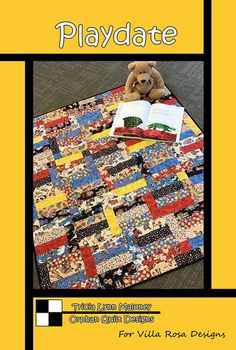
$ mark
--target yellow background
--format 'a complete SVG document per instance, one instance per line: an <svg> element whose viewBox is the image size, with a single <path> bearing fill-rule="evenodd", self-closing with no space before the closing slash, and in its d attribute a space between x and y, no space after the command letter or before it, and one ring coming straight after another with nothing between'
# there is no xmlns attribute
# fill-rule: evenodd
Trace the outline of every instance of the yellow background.
<svg viewBox="0 0 236 350"><path fill-rule="evenodd" d="M112 53L134 53L134 48L137 53L201 53L203 48L203 0L197 0L192 1L186 0L169 0L166 2L155 1L151 0L148 3L139 1L134 2L125 0L115 1L108 0L92 1L77 1L73 0L68 2L42 0L37 2L26 0L20 1L7 1L1 4L0 39L1 52L8 53ZM116 28L123 26L128 22L132 22L132 27L142 27L149 29L156 25L159 29L163 29L168 26L175 26L179 33L175 45L152 45L148 39L146 48L141 48L131 45L128 47L108 44L105 50L100 47L95 48L86 46L79 48L77 42L77 37L66 41L64 49L59 49L59 30L55 29L55 25L62 21L68 21L72 22L76 25L83 24L85 28L92 26L98 28L102 25L107 28L110 24Z"/></svg>
<svg viewBox="0 0 236 350"><path fill-rule="evenodd" d="M1 191L1 252L0 256L1 276L0 321L1 343L1 348L15 349L19 350L23 349L24 337L24 228L24 67L24 62L0 62L0 90L1 112L1 134L0 139L1 161L0 181Z"/></svg>
<svg viewBox="0 0 236 350"><path fill-rule="evenodd" d="M111 23L116 26L123 24L128 20L132 20L133 25L151 26L153 24L158 26L175 25L179 30L178 42L174 45L158 47L155 53L190 52L202 52L202 18L200 12L201 1L174 1L170 0L166 3L156 4L156 11L152 10L154 5L149 1L146 16L143 7L126 2L89 4L93 11L86 10L80 2L71 2L61 7L59 3L42 1L37 3L26 1L16 2L8 1L1 5L0 38L0 53L30 53L73 52L80 53L74 42L64 50L58 50L58 34L53 25L62 20L69 20L87 25L94 25ZM1 82L0 86L2 130L0 139L1 159L1 255L1 344L9 349L23 350L24 302L24 99L24 62L0 62L0 72ZM213 1L213 114L212 118L213 132L213 231L212 236L213 268L213 288L236 288L235 255L236 238L234 222L235 214L235 187L234 183L235 139L234 133L235 126L234 99L235 65L234 33L235 11L232 1L227 0L223 1ZM162 324L182 328L192 326L196 322L210 327L223 326L229 333L234 323L235 299L166 299L155 299L155 305L163 311ZM47 336L50 340L54 334L54 347L61 346L59 330L46 329L37 341L38 345ZM223 345L210 340L203 343L205 348L212 347L222 349L233 349L234 336L230 336ZM70 335L64 339L66 345L74 339L73 348L82 347L76 333L76 338ZM168 345L183 349L183 342L168 341ZM37 349L46 350L47 338L42 347ZM108 47L106 53L116 52L112 48ZM152 53L148 47L140 52ZM113 347L117 346L110 337L110 343ZM183 317L187 315L187 322ZM197 313L197 318L192 310ZM74 331L78 328L73 326ZM123 341L122 346L126 346Z"/></svg>
<svg viewBox="0 0 236 350"><path fill-rule="evenodd" d="M236 288L236 257L235 253L236 241L236 227L235 223L236 213L235 158L236 160L235 131L236 127L235 106L235 78L236 80L235 68L236 56L235 43L231 36L234 30L236 2L227 0L220 5L220 1L213 1L213 28L212 51L213 56L212 65L213 76L212 83L212 136L213 140L212 145L212 177L213 183L212 187L213 195L212 200L213 210L212 225L213 223L212 236L212 254L213 258L212 279L212 288Z"/></svg>
<svg viewBox="0 0 236 350"><path fill-rule="evenodd" d="M235 349L236 340L234 311L236 308L236 299L178 298L157 298L153 299L137 298L76 298L63 298L63 311L72 311L71 303L117 303L121 302L132 303L151 303L153 312L157 310L161 311L161 315L155 315L155 322L143 324L107 324L96 323L95 325L87 324L69 324L69 315L63 315L63 327L34 327L34 350L45 350L55 348L58 350L74 349L133 350L153 349L166 350L174 348L175 350L206 349L210 350ZM131 331L154 330L162 332L169 330L176 332L180 331L191 332L191 330L195 330L203 332L226 332L226 338L205 339L199 338L144 338L132 337L131 339L118 337L119 330Z"/></svg>

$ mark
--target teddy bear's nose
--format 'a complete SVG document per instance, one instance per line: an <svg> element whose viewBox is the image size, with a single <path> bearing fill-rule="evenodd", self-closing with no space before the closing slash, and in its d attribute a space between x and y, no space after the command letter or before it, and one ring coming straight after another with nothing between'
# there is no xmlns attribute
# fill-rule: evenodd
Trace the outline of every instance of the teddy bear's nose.
<svg viewBox="0 0 236 350"><path fill-rule="evenodd" d="M141 83L145 83L147 81L143 79L142 78Z"/></svg>

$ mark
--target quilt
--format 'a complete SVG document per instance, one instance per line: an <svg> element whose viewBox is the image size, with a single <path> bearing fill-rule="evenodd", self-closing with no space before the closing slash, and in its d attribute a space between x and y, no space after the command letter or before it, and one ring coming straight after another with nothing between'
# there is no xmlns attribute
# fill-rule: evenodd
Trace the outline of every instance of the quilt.
<svg viewBox="0 0 236 350"><path fill-rule="evenodd" d="M180 143L166 143L149 140L114 138L108 136L118 104L123 100L124 88L123 86L81 101L76 102L45 114L34 118L33 129L33 240L41 288L48 289L119 289L129 287L169 271L189 264L203 257L203 223L204 217L203 188L203 133L186 112L184 116ZM154 103L163 103L173 105L181 105L174 95L166 88L166 95L159 101L150 101Z"/></svg>

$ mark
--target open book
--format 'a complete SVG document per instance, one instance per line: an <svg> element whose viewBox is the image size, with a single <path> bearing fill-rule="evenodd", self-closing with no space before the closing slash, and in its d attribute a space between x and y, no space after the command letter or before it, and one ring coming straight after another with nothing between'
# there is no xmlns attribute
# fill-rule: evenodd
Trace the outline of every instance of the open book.
<svg viewBox="0 0 236 350"><path fill-rule="evenodd" d="M134 101L130 102L121 103L118 108L114 119L110 134L110 136L120 137L118 136L140 138L155 139L168 142L178 142L180 137L183 116L184 114L184 108L160 103L155 103L151 105L148 101Z"/></svg>

